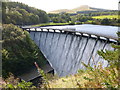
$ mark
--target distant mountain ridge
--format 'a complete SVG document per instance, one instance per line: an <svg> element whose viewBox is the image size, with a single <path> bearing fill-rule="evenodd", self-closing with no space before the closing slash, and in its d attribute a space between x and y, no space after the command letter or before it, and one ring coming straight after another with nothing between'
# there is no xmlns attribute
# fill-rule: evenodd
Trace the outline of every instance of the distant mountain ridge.
<svg viewBox="0 0 120 90"><path fill-rule="evenodd" d="M48 12L49 13L64 13L62 12L71 13L76 13L80 11L106 11L108 9L104 9L91 7L87 5L80 5L82 6L72 9L61 9Z"/></svg>

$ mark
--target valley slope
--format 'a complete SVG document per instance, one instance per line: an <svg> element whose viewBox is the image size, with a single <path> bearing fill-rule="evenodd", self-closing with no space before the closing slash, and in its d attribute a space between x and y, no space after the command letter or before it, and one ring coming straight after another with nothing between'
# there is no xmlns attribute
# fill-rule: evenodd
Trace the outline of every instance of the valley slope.
<svg viewBox="0 0 120 90"><path fill-rule="evenodd" d="M80 11L106 11L106 9L103 9L91 7L87 5L83 5L81 6L76 8L70 9L61 9L48 12L49 13L57 13L55 14L60 13L64 13L62 12L69 13L76 13Z"/></svg>

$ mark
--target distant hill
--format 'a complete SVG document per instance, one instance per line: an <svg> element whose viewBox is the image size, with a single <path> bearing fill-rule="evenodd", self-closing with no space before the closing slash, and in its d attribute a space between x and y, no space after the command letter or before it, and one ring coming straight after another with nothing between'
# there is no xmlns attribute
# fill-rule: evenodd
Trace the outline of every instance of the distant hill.
<svg viewBox="0 0 120 90"><path fill-rule="evenodd" d="M61 12L73 13L73 11L68 9L58 9L60 10L56 10L48 12L49 13L63 13Z"/></svg>
<svg viewBox="0 0 120 90"><path fill-rule="evenodd" d="M61 9L48 12L49 13L64 13L62 12L71 13L76 13L82 11L106 11L108 9L103 9L91 7L87 5L82 5L82 6L72 9Z"/></svg>

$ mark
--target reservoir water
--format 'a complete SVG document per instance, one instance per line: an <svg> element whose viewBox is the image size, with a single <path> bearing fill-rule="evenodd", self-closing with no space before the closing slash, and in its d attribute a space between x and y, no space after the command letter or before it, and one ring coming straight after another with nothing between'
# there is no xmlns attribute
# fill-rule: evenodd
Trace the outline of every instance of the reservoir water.
<svg viewBox="0 0 120 90"><path fill-rule="evenodd" d="M104 36L105 38L105 36L114 38L118 38L116 33L118 32L119 28L115 26L109 26L99 25L87 24L84 24L80 25L72 25L58 26L51 26L45 27L43 28L48 28L61 29L70 29L68 28L72 29L71 28L76 30L77 31L83 32L84 33L97 34L100 36Z"/></svg>

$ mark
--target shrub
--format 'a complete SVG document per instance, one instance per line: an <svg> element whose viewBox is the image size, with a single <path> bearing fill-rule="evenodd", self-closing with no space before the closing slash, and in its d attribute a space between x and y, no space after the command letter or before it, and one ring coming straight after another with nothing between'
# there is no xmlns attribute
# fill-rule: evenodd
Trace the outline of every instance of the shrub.
<svg viewBox="0 0 120 90"><path fill-rule="evenodd" d="M2 87L1 88L13 90L11 89L15 90L13 89L24 89L29 90L30 88L34 88L36 87L31 85L33 84L30 82L25 82L24 80L20 81L20 79L16 78L15 78L13 74L10 74L10 77L4 80L2 80L3 84L2 82Z"/></svg>

